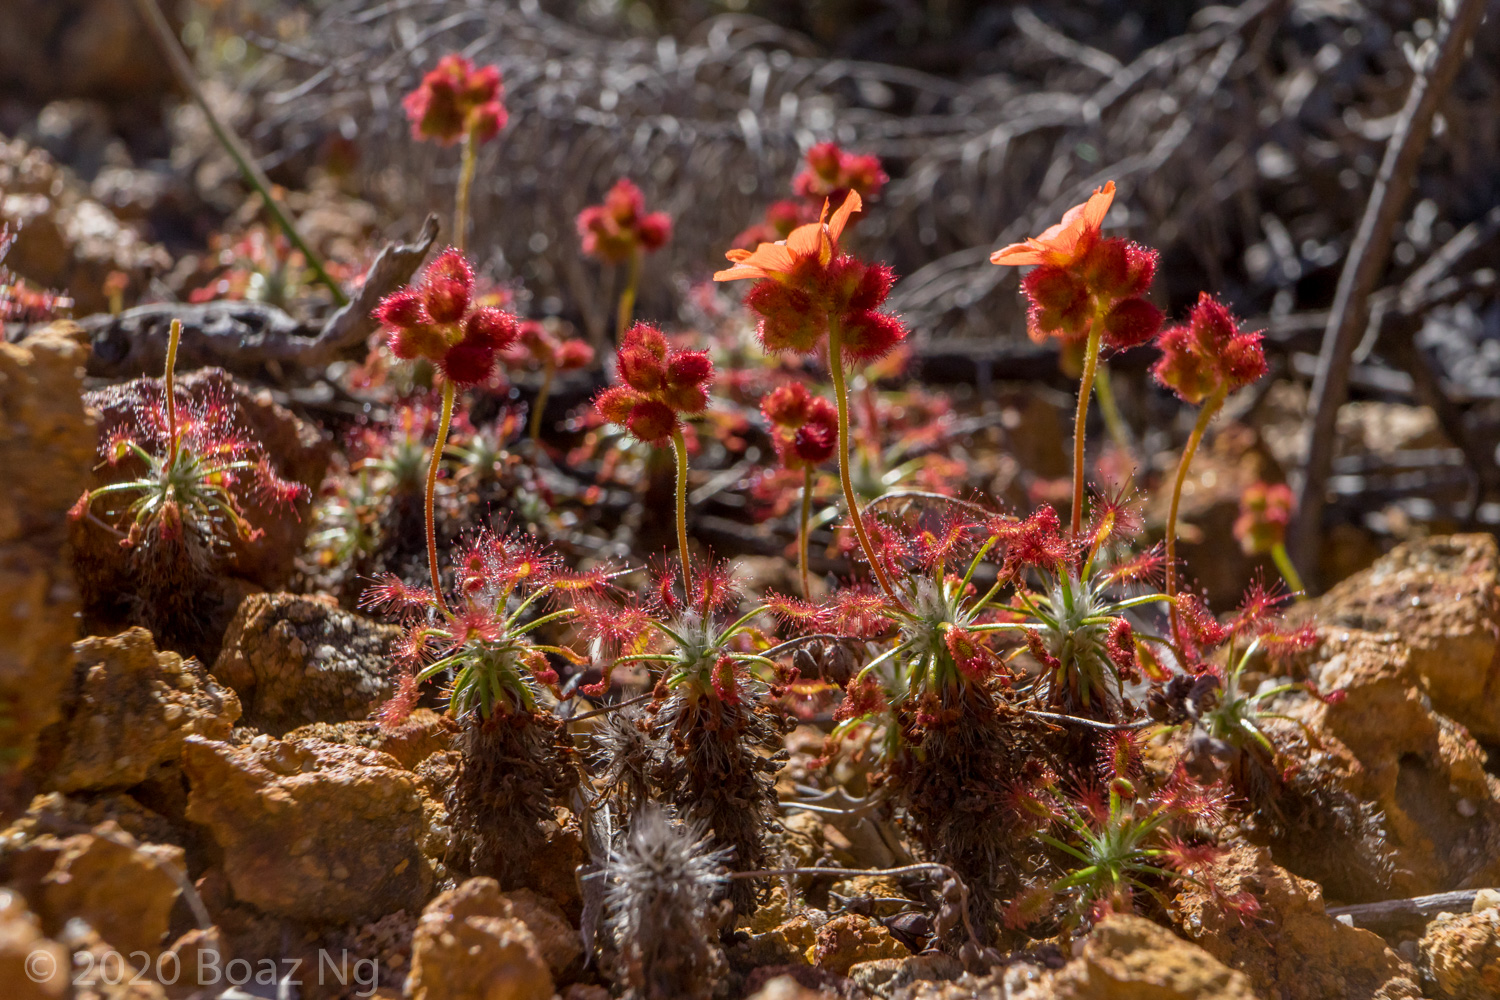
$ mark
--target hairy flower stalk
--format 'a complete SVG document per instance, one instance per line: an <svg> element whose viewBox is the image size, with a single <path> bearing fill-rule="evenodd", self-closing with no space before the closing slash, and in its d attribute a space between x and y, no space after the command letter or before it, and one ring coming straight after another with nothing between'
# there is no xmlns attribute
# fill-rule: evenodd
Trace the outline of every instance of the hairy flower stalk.
<svg viewBox="0 0 1500 1000"><path fill-rule="evenodd" d="M790 381L771 391L762 400L761 411L770 428L777 454L786 470L803 472L797 546L801 590L804 598L810 597L808 558L809 533L815 468L832 456L837 441L837 410L826 399L812 395L801 382Z"/></svg>
<svg viewBox="0 0 1500 1000"><path fill-rule="evenodd" d="M445 380L442 389L442 403L437 435L428 463L424 492L424 509L427 553L435 603L440 612L447 613L439 570L436 537L435 498L439 463L445 448L452 420L455 398L455 386L451 380Z"/></svg>
<svg viewBox="0 0 1500 1000"><path fill-rule="evenodd" d="M436 364L443 376L442 408L434 446L429 459L424 494L427 552L433 591L438 609L446 612L437 553L435 513L437 470L451 426L457 385L482 384L494 374L498 354L513 345L519 334L516 317L497 309L474 305L474 269L457 248L444 252L430 265L423 281L384 298L373 314L387 329L390 347L399 359L425 359Z"/></svg>
<svg viewBox="0 0 1500 1000"><path fill-rule="evenodd" d="M644 194L630 179L621 178L610 190L601 204L588 207L579 213L576 222L584 253L616 266L625 264L626 273L617 308L615 343L622 343L633 318L643 256L659 249L671 238L671 217L664 212L646 212Z"/></svg>
<svg viewBox="0 0 1500 1000"><path fill-rule="evenodd" d="M620 383L605 389L595 400L596 409L605 420L626 426L641 441L656 446L673 445L676 462L676 523L680 558L685 582L692 579L686 524L688 458L686 441L681 430L681 416L702 413L708 404L708 386L714 374L708 352L671 349L661 330L640 322L626 332L616 357L616 375Z"/></svg>
<svg viewBox="0 0 1500 1000"><path fill-rule="evenodd" d="M860 505L855 494L850 469L850 434L848 410L848 394L843 367L841 330L837 318L829 316L828 354L837 410L837 448L841 483L850 519L862 548L881 589L894 601L900 602L881 562L875 553L860 511Z"/></svg>
<svg viewBox="0 0 1500 1000"><path fill-rule="evenodd" d="M1227 394L1223 389L1218 389L1209 397L1200 411L1180 457L1173 484L1165 530L1166 564L1165 590L1169 598L1175 599L1177 592L1177 569L1176 556L1177 524L1182 490L1192 461L1209 425L1222 406ZM1176 636L1180 624L1178 610L1174 602L1170 609L1172 632Z"/></svg>
<svg viewBox="0 0 1500 1000"><path fill-rule="evenodd" d="M1092 394L1101 343L1100 324L1096 322L1090 327L1075 414L1072 505L1071 510L1071 531L1075 534L1081 532L1085 483L1085 437L1089 405Z"/></svg>
<svg viewBox="0 0 1500 1000"><path fill-rule="evenodd" d="M1181 457L1173 486L1166 529L1166 594L1172 601L1170 616L1173 639L1179 641L1182 618L1176 600L1176 526L1181 493L1192 460L1208 426L1230 393L1261 378L1267 369L1259 332L1243 332L1228 309L1204 292L1191 312L1188 323L1164 330L1157 343L1163 354L1151 370L1158 381L1185 402L1202 407Z"/></svg>
<svg viewBox="0 0 1500 1000"><path fill-rule="evenodd" d="M420 141L430 139L444 146L461 143L460 170L456 188L453 228L454 246L461 251L465 248L469 216L469 195L475 172L479 145L495 137L506 124L508 116L503 104L503 88L499 68L492 66L478 68L467 58L457 54L443 56L434 69L425 75L420 86L404 98L403 105L412 126L413 137Z"/></svg>
<svg viewBox="0 0 1500 1000"><path fill-rule="evenodd" d="M691 573L690 551L686 526L687 486L689 463L686 443L680 428L673 428L672 441L675 456L676 488L676 526L679 554L684 580L690 579Z"/></svg>
<svg viewBox="0 0 1500 1000"><path fill-rule="evenodd" d="M819 222L796 227L784 241L761 244L753 251L734 248L725 254L734 266L715 273L715 281L756 280L745 302L759 315L758 333L764 347L770 352L791 351L811 355L826 347L837 408L837 443L840 477L848 512L859 541L879 585L893 602L900 599L875 551L861 513L850 472L849 402L844 367L845 352L854 361L873 361L889 353L908 333L898 318L880 311L894 282L894 273L885 265L868 265L840 249L839 241L853 214L861 210L862 200L852 189L830 218L826 200Z"/></svg>
<svg viewBox="0 0 1500 1000"><path fill-rule="evenodd" d="M1163 314L1145 298L1154 277L1157 253L1119 238L1102 238L1101 229L1116 192L1112 181L1064 214L1062 220L1036 237L1000 249L991 256L991 263L1006 266L1036 265L1022 280L1022 290L1029 300L1028 333L1038 344L1052 337L1059 341L1066 359L1082 345L1080 390L1075 415L1071 532L1077 536L1082 530L1085 487L1085 444L1087 416L1102 347L1120 350L1146 343L1159 329Z"/></svg>
<svg viewBox="0 0 1500 1000"><path fill-rule="evenodd" d="M1285 483L1271 484L1256 482L1247 487L1241 496L1240 513L1233 527L1234 535L1247 555L1270 554L1279 572L1298 600L1305 599L1305 587L1299 573L1290 559L1285 544L1286 531L1295 507L1295 495Z"/></svg>

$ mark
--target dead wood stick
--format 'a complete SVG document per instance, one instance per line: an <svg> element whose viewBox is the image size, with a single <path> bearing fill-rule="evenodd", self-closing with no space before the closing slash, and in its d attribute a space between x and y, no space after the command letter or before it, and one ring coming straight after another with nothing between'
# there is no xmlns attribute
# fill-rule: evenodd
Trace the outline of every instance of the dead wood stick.
<svg viewBox="0 0 1500 1000"><path fill-rule="evenodd" d="M381 298L409 282L439 236L439 223L433 214L413 243L390 243L380 252L352 301L332 315L320 330L308 327L272 305L242 301L219 301L197 304L160 303L135 307L117 316L103 314L84 318L79 322L90 335L93 349L88 364L88 374L103 377L128 377L156 372L162 365L171 319L182 319L181 369L216 366L241 375L257 377L298 368L320 368L362 344L378 327L371 313Z"/></svg>
<svg viewBox="0 0 1500 1000"><path fill-rule="evenodd" d="M1326 912L1331 918L1348 917L1357 926L1369 928L1388 927L1419 922L1442 912L1469 912L1478 894L1488 890L1471 889L1372 903L1328 908Z"/></svg>
<svg viewBox="0 0 1500 1000"><path fill-rule="evenodd" d="M1370 196L1341 274L1325 331L1310 403L1312 427L1291 540L1291 553L1305 579L1314 580L1318 538L1333 450L1338 412L1346 398L1351 355L1366 326L1371 294L1388 261L1392 235L1410 194L1414 172L1430 135L1433 116L1466 57L1467 47L1486 10L1485 0L1459 0L1456 12L1439 27L1435 55L1417 70L1371 190Z"/></svg>
<svg viewBox="0 0 1500 1000"><path fill-rule="evenodd" d="M199 106L220 144L235 162L245 180L260 194L267 210L292 244L300 251L320 282L327 287L339 305L345 305L349 301L341 287L329 274L320 255L304 240L294 223L274 196L271 182L242 141L219 117L207 101L199 84L192 64L156 0L134 0L137 10L178 81Z"/></svg>

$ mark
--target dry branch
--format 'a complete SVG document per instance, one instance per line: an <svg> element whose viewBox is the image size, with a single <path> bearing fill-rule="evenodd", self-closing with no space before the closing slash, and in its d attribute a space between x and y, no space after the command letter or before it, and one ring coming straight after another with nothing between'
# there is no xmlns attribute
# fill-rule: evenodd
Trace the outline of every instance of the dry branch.
<svg viewBox="0 0 1500 1000"><path fill-rule="evenodd" d="M1434 53L1416 74L1390 140L1341 275L1325 333L1310 402L1312 426L1289 549L1305 579L1315 579L1315 568L1328 473L1332 458L1338 412L1347 395L1350 359L1369 315L1370 297L1389 260L1391 239L1412 188L1414 173L1432 130L1433 116L1466 57L1468 45L1485 13L1487 0L1460 0L1456 11L1439 28Z"/></svg>
<svg viewBox="0 0 1500 1000"><path fill-rule="evenodd" d="M213 365L246 376L280 375L301 369L316 370L363 345L378 326L370 314L380 299L409 281L439 236L438 217L430 216L416 240L409 244L388 244L377 257L353 300L333 314L320 330L309 327L271 305L245 301L218 301L193 305L170 303L138 306L117 316L102 314L84 319L81 325L90 333L93 349L87 366L90 376L129 377L160 371L164 359L171 320L182 319L183 329L178 365L182 370Z"/></svg>

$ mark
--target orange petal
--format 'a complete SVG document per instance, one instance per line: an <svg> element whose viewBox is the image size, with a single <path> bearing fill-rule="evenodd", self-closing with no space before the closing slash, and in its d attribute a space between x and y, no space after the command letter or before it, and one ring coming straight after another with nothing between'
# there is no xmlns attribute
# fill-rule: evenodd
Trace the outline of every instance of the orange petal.
<svg viewBox="0 0 1500 1000"><path fill-rule="evenodd" d="M1101 226L1112 204L1115 194L1115 184L1111 179L1101 188L1095 190L1083 207L1083 215L1088 228L1098 230Z"/></svg>
<svg viewBox="0 0 1500 1000"><path fill-rule="evenodd" d="M862 211L862 200L858 192L851 190L842 205L834 213L828 224L829 235L836 245L846 227L851 214ZM827 208L825 201L825 213Z"/></svg>
<svg viewBox="0 0 1500 1000"><path fill-rule="evenodd" d="M715 281L729 281L745 279L761 279L769 276L764 270L758 267L743 265L736 265L735 267L715 272L713 276Z"/></svg>
<svg viewBox="0 0 1500 1000"><path fill-rule="evenodd" d="M747 278L764 278L789 271L796 261L796 256L788 246L778 243L762 243L752 253L743 250L731 251L726 256L737 266L715 273L715 281L726 281Z"/></svg>
<svg viewBox="0 0 1500 1000"><path fill-rule="evenodd" d="M1035 241L1029 239L1025 242L1011 244L996 251L992 254L990 259L993 264L1011 266L1020 266L1046 263L1045 249L1034 245Z"/></svg>
<svg viewBox="0 0 1500 1000"><path fill-rule="evenodd" d="M783 247L789 254L789 262L794 263L796 258L818 255L821 249L824 230L824 224L820 222L805 224L796 228L788 235Z"/></svg>

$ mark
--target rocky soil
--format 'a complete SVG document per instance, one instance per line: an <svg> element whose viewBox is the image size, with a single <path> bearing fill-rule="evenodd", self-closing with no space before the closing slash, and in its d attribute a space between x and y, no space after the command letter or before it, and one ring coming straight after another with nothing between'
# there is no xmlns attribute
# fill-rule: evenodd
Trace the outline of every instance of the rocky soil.
<svg viewBox="0 0 1500 1000"><path fill-rule="evenodd" d="M423 707L396 729L370 720L398 683L389 661L395 631L321 598L275 591L287 563L246 567L248 588L237 597L212 664L160 648L144 628L79 637L80 594L61 551L65 511L81 489L99 427L109 423L109 396L82 392L83 346L74 327L59 323L0 349L0 462L56 463L49 475L25 476L0 501L0 696L12 776L0 854L0 969L8 998L182 998L188 994L159 974L165 955L181 963L317 961L323 953L349 954L372 979L340 986L303 977L300 997L370 995L435 1000L606 996L579 932L585 897L563 869L582 858L576 843L530 861L548 892L503 892L492 878L458 878L447 869L446 789L454 778L456 725ZM1469 908L1374 931L1329 914L1333 905L1500 885L1500 782L1488 751L1500 738L1500 553L1492 536L1456 535L1401 545L1296 614L1318 624L1318 642L1296 668L1321 688L1346 692L1335 704L1294 692L1279 706L1317 741L1319 765L1386 817L1391 858L1388 884L1321 884L1312 877L1327 860L1226 828L1213 882L1254 896L1260 911L1243 919L1191 887L1174 899L1165 925L1116 914L1073 943L1014 954L984 976L921 946L902 916L901 883L870 878L841 881L825 899L788 905L784 889L729 941L726 990L761 997L1017 998L1482 998L1500 993L1500 894L1479 892ZM779 843L797 864L892 865L890 849L860 825L789 812ZM131 986L71 985L63 973L33 983L24 962L135 952L151 970ZM313 479L319 446L272 406L237 396L285 434L266 433L286 467ZM791 774L804 772L818 739L805 728L790 735ZM873 902L837 913L834 897ZM274 552L302 544L298 528Z"/></svg>

